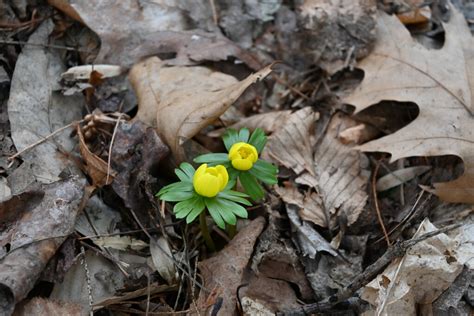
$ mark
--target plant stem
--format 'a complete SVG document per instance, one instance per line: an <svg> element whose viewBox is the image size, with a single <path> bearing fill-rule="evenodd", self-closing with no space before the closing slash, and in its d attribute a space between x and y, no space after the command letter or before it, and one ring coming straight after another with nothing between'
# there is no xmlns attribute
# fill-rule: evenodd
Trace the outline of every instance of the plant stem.
<svg viewBox="0 0 474 316"><path fill-rule="evenodd" d="M211 250L213 252L216 250L215 245L209 233L208 227L206 221L206 210L205 210L200 214L199 218L200 222L200 227L202 235L209 250Z"/></svg>
<svg viewBox="0 0 474 316"><path fill-rule="evenodd" d="M228 224L227 223L226 228L228 235L229 239L233 239L233 238L236 234L236 225L232 225Z"/></svg>

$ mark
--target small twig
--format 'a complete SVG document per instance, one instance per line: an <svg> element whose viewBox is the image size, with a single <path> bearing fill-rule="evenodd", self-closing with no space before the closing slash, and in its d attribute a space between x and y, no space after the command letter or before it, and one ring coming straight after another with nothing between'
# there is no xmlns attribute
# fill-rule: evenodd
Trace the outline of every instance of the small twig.
<svg viewBox="0 0 474 316"><path fill-rule="evenodd" d="M218 16L215 4L215 1L213 0L209 0L212 12L213 20L214 24L217 25L218 25Z"/></svg>
<svg viewBox="0 0 474 316"><path fill-rule="evenodd" d="M150 289L150 276L148 272L147 275L147 296L146 311L145 315L147 316L149 315L150 299L151 294Z"/></svg>
<svg viewBox="0 0 474 316"><path fill-rule="evenodd" d="M90 310L89 312L90 316L93 316L93 300L91 282L90 274L86 260L86 256L84 246L80 245L82 246L80 247L82 256L81 257L81 263L84 267L85 272L86 276L86 280L88 293L89 304Z"/></svg>
<svg viewBox="0 0 474 316"><path fill-rule="evenodd" d="M107 169L106 182L104 183L109 183L110 169L111 164L112 150L116 134L121 121L122 115L123 114L120 114L115 125L112 136L109 148L108 157Z"/></svg>
<svg viewBox="0 0 474 316"><path fill-rule="evenodd" d="M293 92L295 93L307 101L311 99L303 93L301 91L294 87L276 74L272 73L272 76L278 83L283 85Z"/></svg>
<svg viewBox="0 0 474 316"><path fill-rule="evenodd" d="M424 234L419 237L397 243L393 245L375 262L366 268L363 273L354 278L352 282L338 293L320 302L305 305L297 309L282 313L277 313L277 315L304 315L318 312L330 309L333 306L339 303L342 303L351 297L359 289L366 285L378 275L378 273L395 259L404 256L408 249L420 242L443 233L447 232L462 226L462 222L454 225L447 226L441 229Z"/></svg>
<svg viewBox="0 0 474 316"><path fill-rule="evenodd" d="M79 121L75 121L69 124L58 129L47 136L28 146L21 150L15 154L7 158L11 161L15 159L22 154L31 149L37 146L51 138L57 134L67 129L83 122L85 120L81 120Z"/></svg>
<svg viewBox="0 0 474 316"><path fill-rule="evenodd" d="M87 53L91 52L88 50L58 45L50 44L32 43L20 41L8 40L0 40L0 44L15 45L26 45L40 47L48 48L59 49L70 51L74 51Z"/></svg>
<svg viewBox="0 0 474 316"><path fill-rule="evenodd" d="M391 246L391 243L381 215L381 212L379 208L377 195L376 186L376 178L380 164L381 163L377 162L372 178L372 188L375 205L375 207L379 223L381 227L386 240L388 246Z"/></svg>

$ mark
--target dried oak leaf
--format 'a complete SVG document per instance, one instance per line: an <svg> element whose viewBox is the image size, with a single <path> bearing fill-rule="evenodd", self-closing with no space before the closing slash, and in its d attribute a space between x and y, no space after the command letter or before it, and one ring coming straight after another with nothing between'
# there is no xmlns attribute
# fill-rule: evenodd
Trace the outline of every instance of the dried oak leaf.
<svg viewBox="0 0 474 316"><path fill-rule="evenodd" d="M167 67L165 63L156 57L152 57L135 65L131 70L129 76L138 98L139 108L136 118L157 128L158 134L170 147L177 158L182 156L182 144L195 135L203 128L214 121L228 109L231 105L245 90L250 85L266 77L272 70L270 65L238 82L234 77L201 66L187 67Z"/></svg>
<svg viewBox="0 0 474 316"><path fill-rule="evenodd" d="M453 9L450 22L443 25L446 32L444 46L439 50L429 50L413 40L408 31L397 18L379 12L377 25L378 35L373 52L358 64L364 70L365 76L361 84L344 102L354 105L357 112L383 100L393 100L403 102L415 102L419 107L419 116L407 126L390 135L358 147L364 151L383 151L392 153L391 161L404 157L413 156L455 155L464 161L464 174L454 181L434 184L434 192L442 199L449 202L474 203L474 41L462 14Z"/></svg>

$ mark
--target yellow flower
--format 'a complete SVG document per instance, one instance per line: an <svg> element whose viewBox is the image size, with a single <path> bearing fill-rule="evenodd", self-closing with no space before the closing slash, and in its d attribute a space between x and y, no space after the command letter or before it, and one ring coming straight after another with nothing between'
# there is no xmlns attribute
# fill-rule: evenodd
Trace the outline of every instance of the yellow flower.
<svg viewBox="0 0 474 316"><path fill-rule="evenodd" d="M193 178L193 185L195 190L199 195L207 197L213 197L215 196L226 187L229 177L226 169L223 165L218 165L214 167L207 167L207 164L202 164L196 171Z"/></svg>
<svg viewBox="0 0 474 316"><path fill-rule="evenodd" d="M235 169L242 170L247 170L251 169L253 165L258 159L258 153L255 147L247 143L243 142L240 142L233 144L229 152L229 158L231 161L232 165Z"/></svg>

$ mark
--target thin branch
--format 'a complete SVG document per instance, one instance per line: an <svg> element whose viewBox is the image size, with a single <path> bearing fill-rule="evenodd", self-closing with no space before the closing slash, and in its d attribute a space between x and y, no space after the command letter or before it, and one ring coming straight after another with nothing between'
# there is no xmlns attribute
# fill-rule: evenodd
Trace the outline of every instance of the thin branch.
<svg viewBox="0 0 474 316"><path fill-rule="evenodd" d="M372 188L376 211L379 223L381 227L386 240L388 246L391 246L391 243L381 215L381 210L380 212L378 201L376 187L376 177L380 166L380 162L377 162L372 178Z"/></svg>

